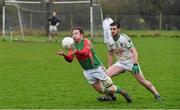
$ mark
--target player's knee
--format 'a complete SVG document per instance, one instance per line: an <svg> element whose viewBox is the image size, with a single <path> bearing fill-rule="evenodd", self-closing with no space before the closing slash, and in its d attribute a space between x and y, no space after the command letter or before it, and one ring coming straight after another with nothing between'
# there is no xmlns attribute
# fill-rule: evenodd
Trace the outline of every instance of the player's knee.
<svg viewBox="0 0 180 110"><path fill-rule="evenodd" d="M111 87L105 88L105 91L103 91L107 94L111 94L116 92L117 90L116 86L114 85L109 86Z"/></svg>
<svg viewBox="0 0 180 110"><path fill-rule="evenodd" d="M103 86L106 88L108 88L113 85L113 83L110 77L109 76L106 80L102 81Z"/></svg>
<svg viewBox="0 0 180 110"><path fill-rule="evenodd" d="M110 77L109 76L106 80L102 81L102 83L103 87L105 88L100 91L97 91L102 94L106 93L106 94L114 92L113 91L113 83Z"/></svg>
<svg viewBox="0 0 180 110"><path fill-rule="evenodd" d="M98 90L97 89L98 93L102 94L106 94L113 93L113 91L112 86L107 88L105 87L104 87L101 89Z"/></svg>

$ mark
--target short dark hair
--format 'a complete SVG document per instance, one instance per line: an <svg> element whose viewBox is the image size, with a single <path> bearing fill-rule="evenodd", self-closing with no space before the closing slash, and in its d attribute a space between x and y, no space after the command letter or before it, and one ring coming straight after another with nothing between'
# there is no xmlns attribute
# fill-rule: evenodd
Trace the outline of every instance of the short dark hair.
<svg viewBox="0 0 180 110"><path fill-rule="evenodd" d="M120 23L118 22L114 22L109 25L111 26L117 26L118 29L120 29Z"/></svg>
<svg viewBox="0 0 180 110"><path fill-rule="evenodd" d="M78 26L76 28L75 26L72 30L72 31L77 30L79 30L80 34L84 34L84 32L82 28L83 27Z"/></svg>

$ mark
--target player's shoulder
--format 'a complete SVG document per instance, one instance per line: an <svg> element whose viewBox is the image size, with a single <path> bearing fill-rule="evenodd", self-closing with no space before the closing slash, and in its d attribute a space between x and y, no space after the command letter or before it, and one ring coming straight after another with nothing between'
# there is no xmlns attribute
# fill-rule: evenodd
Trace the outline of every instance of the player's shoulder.
<svg viewBox="0 0 180 110"><path fill-rule="evenodd" d="M85 46L87 46L91 48L93 47L93 45L91 41L89 39L85 38L84 37L84 42L83 42Z"/></svg>
<svg viewBox="0 0 180 110"><path fill-rule="evenodd" d="M125 42L130 40L130 37L127 35L123 33L121 33L120 36L119 40Z"/></svg>
<svg viewBox="0 0 180 110"><path fill-rule="evenodd" d="M120 36L120 38L124 39L128 39L131 38L127 35L123 33L121 33Z"/></svg>
<svg viewBox="0 0 180 110"><path fill-rule="evenodd" d="M84 39L84 43L86 43L90 44L91 42L89 39L85 38Z"/></svg>
<svg viewBox="0 0 180 110"><path fill-rule="evenodd" d="M123 33L120 33L120 37L121 36L126 38L129 37L129 36Z"/></svg>
<svg viewBox="0 0 180 110"><path fill-rule="evenodd" d="M84 37L84 41L89 41L89 39L85 38Z"/></svg>

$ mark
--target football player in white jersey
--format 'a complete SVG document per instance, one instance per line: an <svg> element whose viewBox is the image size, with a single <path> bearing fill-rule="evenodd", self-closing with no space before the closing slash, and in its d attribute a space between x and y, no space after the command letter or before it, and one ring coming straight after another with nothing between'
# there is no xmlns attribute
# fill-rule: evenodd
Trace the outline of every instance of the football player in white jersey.
<svg viewBox="0 0 180 110"><path fill-rule="evenodd" d="M106 43L110 43L110 45L113 41L111 34L110 25L112 22L113 24L113 20L109 17L107 16L103 21L103 26L102 24L103 28L104 42L104 43L108 44Z"/></svg>
<svg viewBox="0 0 180 110"><path fill-rule="evenodd" d="M114 22L110 24L111 33L113 38L114 43L111 46L109 43L108 48L108 64L109 68L107 70L107 74L111 77L122 73L126 71L128 71L132 73L132 74L140 84L141 84L151 92L152 92L155 98L155 99L159 100L161 99L160 95L154 86L150 81L146 80L140 68L140 66L138 62L138 54L136 49L131 40L127 35L120 33L120 24L116 22ZM113 64L113 56L115 55L117 59L116 63Z"/></svg>

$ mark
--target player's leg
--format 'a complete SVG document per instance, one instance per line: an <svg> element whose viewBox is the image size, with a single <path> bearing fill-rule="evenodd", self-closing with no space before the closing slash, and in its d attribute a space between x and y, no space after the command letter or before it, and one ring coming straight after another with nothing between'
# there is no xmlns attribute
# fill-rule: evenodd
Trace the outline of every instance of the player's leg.
<svg viewBox="0 0 180 110"><path fill-rule="evenodd" d="M112 93L108 93L104 96L99 97L96 99L102 102L103 101L115 101L116 100L116 96ZM107 76L107 74L105 72L106 70L104 66L102 66L102 68L100 72L100 75L99 76L104 77L102 78L100 78L100 77L96 79L101 79L102 80L104 78L104 80ZM102 85L102 83L103 81L100 82L101 86L105 87ZM113 84L111 80L110 82L112 84ZM103 74L101 74L102 71ZM98 73L97 75L98 77ZM95 75L95 77L96 77L96 76Z"/></svg>
<svg viewBox="0 0 180 110"><path fill-rule="evenodd" d="M55 42L58 42L58 38L56 37L58 37L58 33L57 26L54 26L54 36Z"/></svg>
<svg viewBox="0 0 180 110"><path fill-rule="evenodd" d="M49 32L50 30L49 37L49 41L53 41L53 39L56 35L57 27L53 25L50 25Z"/></svg>
<svg viewBox="0 0 180 110"><path fill-rule="evenodd" d="M52 39L52 34L53 28L51 24L49 27L48 40L49 41L53 40Z"/></svg>
<svg viewBox="0 0 180 110"><path fill-rule="evenodd" d="M95 74L93 72L95 71L91 70L84 70L83 74L84 74L85 77L95 90L101 94L105 94L104 89L104 87L99 79L94 77L93 75ZM106 98L102 99L108 101L112 100L108 97Z"/></svg>
<svg viewBox="0 0 180 110"><path fill-rule="evenodd" d="M50 31L48 37L48 41L52 42L50 41L52 41L53 32Z"/></svg>
<svg viewBox="0 0 180 110"><path fill-rule="evenodd" d="M125 71L123 67L120 63L121 62L118 62L116 63L110 67L108 68L106 72L109 77L112 77L119 74L124 72ZM114 93L111 93L110 95L111 97L115 97ZM106 95L109 96L109 95L110 94ZM122 89L122 91L123 91L123 90ZM104 95L104 97L105 97L105 96Z"/></svg>
<svg viewBox="0 0 180 110"><path fill-rule="evenodd" d="M117 63L113 65L107 69L107 75L111 77L112 77L119 74L124 72L125 71L123 67L119 65L117 65Z"/></svg>
<svg viewBox="0 0 180 110"><path fill-rule="evenodd" d="M56 31L54 36L55 42L59 43L58 42L58 31Z"/></svg>
<svg viewBox="0 0 180 110"><path fill-rule="evenodd" d="M102 84L100 80L97 80L95 83L91 84L94 89L101 94L107 94L105 96L101 96L96 98L97 100L101 102L106 101L115 101L116 99L116 98L113 94L109 94L105 92L105 88Z"/></svg>
<svg viewBox="0 0 180 110"><path fill-rule="evenodd" d="M101 94L105 94L105 90L104 86L103 86L101 81L100 80L100 79L104 79L104 81L106 77L107 79L107 74L101 74L101 72L104 72L104 69L102 69L103 67L100 67L95 70L96 69L92 70L86 70L83 72L85 77L95 90ZM113 98L109 97L104 96L104 97L100 99L96 98L100 101L112 101L112 99ZM100 70L99 68L100 68L101 68Z"/></svg>
<svg viewBox="0 0 180 110"><path fill-rule="evenodd" d="M102 81L98 80L93 84L92 83L93 88L101 94L107 94L106 96L102 96L97 98L97 100L101 102L106 101L115 101L116 99L116 97L112 94L117 93L121 94L124 98L125 98L128 103L131 103L132 101L131 97L130 97L126 91L115 85L113 84L109 86L111 87L107 87L103 86L103 84L101 83L107 84L108 81L108 83L113 81L110 80L112 79L107 79L107 80L100 82Z"/></svg>
<svg viewBox="0 0 180 110"><path fill-rule="evenodd" d="M137 74L132 73L133 75L140 84L141 84L151 92L154 94L156 100L157 98L159 101L160 97L160 96L154 85L149 81L144 78L146 77L144 77L142 72L140 69L140 73L135 73Z"/></svg>
<svg viewBox="0 0 180 110"><path fill-rule="evenodd" d="M100 84L101 83L102 83L101 86L103 85L104 89L103 90L104 93L110 95L113 100L114 96L113 94L115 93L118 93L125 97L125 99L126 99L128 103L132 102L131 98L130 97L127 93L126 91L115 85L113 83L110 77L108 76L107 75L105 69L102 67L101 66L98 70L93 73L93 77L99 80L101 80ZM106 97L105 95L104 97Z"/></svg>
<svg viewBox="0 0 180 110"><path fill-rule="evenodd" d="M94 89L101 94L104 94L104 88L100 80L97 80L95 83L91 84Z"/></svg>
<svg viewBox="0 0 180 110"><path fill-rule="evenodd" d="M113 96L114 93L116 93L120 94L125 98L128 103L131 103L132 101L132 99L131 98L125 90L116 85L114 85L110 77L109 77L105 80L100 81L102 82L102 84L105 88L104 92L107 94L109 94L112 98L116 96Z"/></svg>

